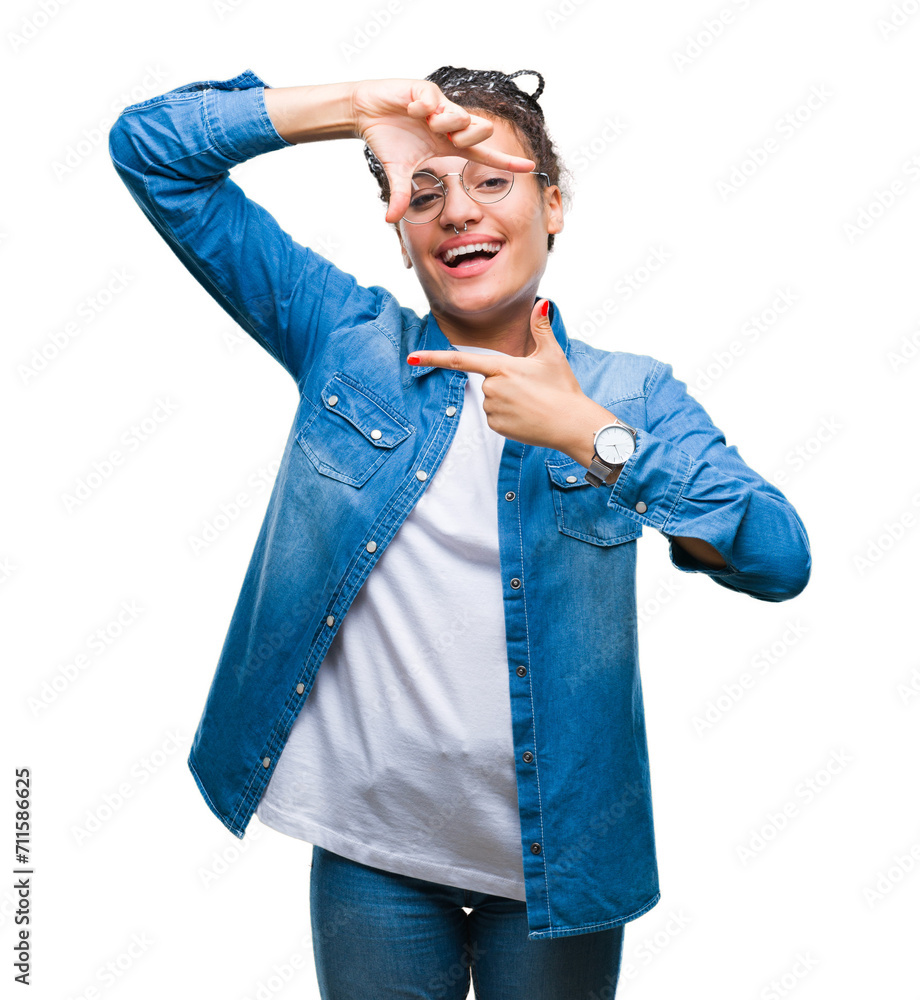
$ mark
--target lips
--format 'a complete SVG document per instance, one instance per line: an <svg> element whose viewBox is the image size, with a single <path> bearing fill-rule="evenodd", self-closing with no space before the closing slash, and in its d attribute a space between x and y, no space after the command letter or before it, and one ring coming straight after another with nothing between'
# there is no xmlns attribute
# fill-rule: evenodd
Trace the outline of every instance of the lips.
<svg viewBox="0 0 920 1000"><path fill-rule="evenodd" d="M439 259L447 250L473 243L491 243L504 244L505 241L494 235L482 232L473 232L458 235L445 241L439 245L434 254Z"/></svg>
<svg viewBox="0 0 920 1000"><path fill-rule="evenodd" d="M474 277L487 271L502 254L504 250L505 241L495 235L483 232L467 232L451 238L441 243L434 254L441 270L456 278ZM469 262L465 262L462 255L457 265L447 265L441 256L448 250L472 244L494 244L499 246L499 250L491 257L487 258L483 257L471 258Z"/></svg>
<svg viewBox="0 0 920 1000"><path fill-rule="evenodd" d="M494 256L488 258L483 257L477 258L471 258L467 264L462 258L456 266L447 265L439 256L436 259L440 269L455 278L473 277L482 273L489 269L502 254L504 245Z"/></svg>

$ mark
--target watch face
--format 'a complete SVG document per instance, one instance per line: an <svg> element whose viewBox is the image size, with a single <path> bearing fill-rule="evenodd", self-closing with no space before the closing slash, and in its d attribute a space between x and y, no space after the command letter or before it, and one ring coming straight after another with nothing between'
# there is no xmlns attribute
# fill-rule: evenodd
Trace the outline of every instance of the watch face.
<svg viewBox="0 0 920 1000"><path fill-rule="evenodd" d="M635 445L632 434L623 427L615 426L606 428L597 438L595 444L598 456L606 463L611 466L623 464L633 453L635 449Z"/></svg>

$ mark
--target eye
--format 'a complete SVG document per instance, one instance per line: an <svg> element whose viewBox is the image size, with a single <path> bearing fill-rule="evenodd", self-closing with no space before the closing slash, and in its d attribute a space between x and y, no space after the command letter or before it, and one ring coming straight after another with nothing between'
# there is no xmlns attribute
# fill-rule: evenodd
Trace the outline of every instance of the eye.
<svg viewBox="0 0 920 1000"><path fill-rule="evenodd" d="M494 193L502 191L508 186L509 182L506 177L498 176L491 176L484 179L477 184L477 190L481 190Z"/></svg>
<svg viewBox="0 0 920 1000"><path fill-rule="evenodd" d="M429 206L433 204L441 197L439 193L426 192L414 196L410 201L410 206L416 209L421 209Z"/></svg>

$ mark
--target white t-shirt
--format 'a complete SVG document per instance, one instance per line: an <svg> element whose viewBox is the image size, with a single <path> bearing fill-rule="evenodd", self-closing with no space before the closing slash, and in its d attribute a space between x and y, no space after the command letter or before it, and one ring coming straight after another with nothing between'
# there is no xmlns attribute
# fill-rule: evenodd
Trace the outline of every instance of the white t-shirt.
<svg viewBox="0 0 920 1000"><path fill-rule="evenodd" d="M498 544L497 478L505 438L489 427L483 407L482 375L469 371L457 430L445 459L358 592L329 648L255 813L263 824L369 866L437 882L525 901L524 880L510 708L509 679ZM489 349L456 345L471 353L502 354Z"/></svg>

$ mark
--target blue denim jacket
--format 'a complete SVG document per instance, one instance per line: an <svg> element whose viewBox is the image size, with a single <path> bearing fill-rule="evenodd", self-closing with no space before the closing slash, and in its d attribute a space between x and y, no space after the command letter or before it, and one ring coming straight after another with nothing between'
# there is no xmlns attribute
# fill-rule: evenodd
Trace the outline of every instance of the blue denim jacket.
<svg viewBox="0 0 920 1000"><path fill-rule="evenodd" d="M467 373L405 363L411 350L454 350L430 312L421 318L381 286L364 287L321 255L297 243L228 176L229 169L248 158L293 145L279 136L264 108L264 82L249 70L230 80L194 82L124 109L109 133L110 156L134 199L185 267L231 316L289 372L298 389L296 410L269 503L187 761L206 803L228 829L242 838L334 636L360 587L438 470L458 425ZM706 574L718 585L767 602L791 599L807 585L812 560L805 528L783 493L749 468L668 365L649 356L595 348L568 336L558 306L552 299L551 327L584 393L638 430L636 448L613 487L589 485L582 466L562 452L505 440L496 491L509 686L530 939L553 938L610 928L634 919L660 901L649 768L637 647L636 540L645 528L708 540L728 564L712 570L670 542L669 557L679 570Z"/></svg>

